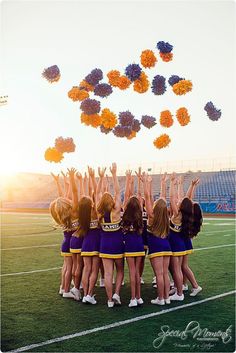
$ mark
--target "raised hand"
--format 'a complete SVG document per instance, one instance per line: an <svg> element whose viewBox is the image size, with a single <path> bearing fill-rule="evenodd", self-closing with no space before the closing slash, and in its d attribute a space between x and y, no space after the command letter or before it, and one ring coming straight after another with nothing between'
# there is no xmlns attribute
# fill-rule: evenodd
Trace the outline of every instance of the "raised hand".
<svg viewBox="0 0 236 353"><path fill-rule="evenodd" d="M106 170L106 168L102 168L98 167L98 174L100 178L103 178Z"/></svg>
<svg viewBox="0 0 236 353"><path fill-rule="evenodd" d="M110 167L110 171L112 175L116 175L117 170L117 166L116 163L112 163L112 167Z"/></svg>
<svg viewBox="0 0 236 353"><path fill-rule="evenodd" d="M181 176L183 175L179 176L177 180L178 184L183 184L183 176Z"/></svg>
<svg viewBox="0 0 236 353"><path fill-rule="evenodd" d="M75 175L76 171L76 169L74 168L67 168L68 173L69 177L73 177Z"/></svg>
<svg viewBox="0 0 236 353"><path fill-rule="evenodd" d="M82 180L82 176L80 172L77 172L76 175L77 179L81 181Z"/></svg>
<svg viewBox="0 0 236 353"><path fill-rule="evenodd" d="M175 183L176 181L176 173L172 173L170 177L170 181Z"/></svg>
<svg viewBox="0 0 236 353"><path fill-rule="evenodd" d="M62 174L65 179L67 175L67 173L65 174L62 170L61 173Z"/></svg>
<svg viewBox="0 0 236 353"><path fill-rule="evenodd" d="M56 175L52 173L51 174L51 175L56 182L60 181L59 180L60 175L58 175L60 174Z"/></svg>
<svg viewBox="0 0 236 353"><path fill-rule="evenodd" d="M126 170L126 173L125 173L127 177L131 177L132 173L132 170Z"/></svg>
<svg viewBox="0 0 236 353"><path fill-rule="evenodd" d="M93 178L95 176L95 172L94 169L88 166L88 173L91 178Z"/></svg>
<svg viewBox="0 0 236 353"><path fill-rule="evenodd" d="M197 186L199 184L200 180L200 178L196 178L191 181L192 186Z"/></svg>
<svg viewBox="0 0 236 353"><path fill-rule="evenodd" d="M147 177L147 182L150 182L148 183L152 182L152 177L153 176L149 175Z"/></svg>

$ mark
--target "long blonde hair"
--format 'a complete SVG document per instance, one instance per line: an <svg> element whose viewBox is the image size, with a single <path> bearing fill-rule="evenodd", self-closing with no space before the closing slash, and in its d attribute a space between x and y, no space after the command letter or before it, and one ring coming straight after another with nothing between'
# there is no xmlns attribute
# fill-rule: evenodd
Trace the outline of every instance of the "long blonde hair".
<svg viewBox="0 0 236 353"><path fill-rule="evenodd" d="M50 213L54 220L57 224L66 228L67 229L71 229L72 227L71 215L72 209L72 204L70 200L66 198L62 197L58 197L58 198L51 202L49 209Z"/></svg>
<svg viewBox="0 0 236 353"><path fill-rule="evenodd" d="M87 233L90 227L91 218L92 204L92 199L89 197L85 196L81 198L78 205L78 223L79 223L77 232L75 233L79 236L85 236Z"/></svg>
<svg viewBox="0 0 236 353"><path fill-rule="evenodd" d="M162 238L166 238L169 232L169 220L167 206L166 201L163 199L159 199L154 203L153 212L153 218L151 226L150 224L151 231L153 234Z"/></svg>
<svg viewBox="0 0 236 353"><path fill-rule="evenodd" d="M102 197L99 203L98 202L97 211L100 215L99 220L100 222L102 218L103 218L106 212L109 212L109 214L114 207L115 203L113 198L111 194L107 192L105 192L102 196Z"/></svg>

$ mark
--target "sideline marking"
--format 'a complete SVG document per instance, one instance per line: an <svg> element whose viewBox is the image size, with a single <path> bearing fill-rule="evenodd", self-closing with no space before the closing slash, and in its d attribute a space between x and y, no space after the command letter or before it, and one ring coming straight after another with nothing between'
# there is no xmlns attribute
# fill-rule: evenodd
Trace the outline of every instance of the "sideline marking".
<svg viewBox="0 0 236 353"><path fill-rule="evenodd" d="M129 319L98 327L88 330L83 331L68 335L63 336L37 343L18 348L10 351L6 351L6 353L14 353L23 352L32 349L63 341L87 335L97 332L107 330L113 328L123 326L135 322L162 315L171 312L197 305L210 301L230 295L236 293L234 289L233 291L227 292L200 300L196 302L190 303L172 308L164 310L159 311Z"/></svg>

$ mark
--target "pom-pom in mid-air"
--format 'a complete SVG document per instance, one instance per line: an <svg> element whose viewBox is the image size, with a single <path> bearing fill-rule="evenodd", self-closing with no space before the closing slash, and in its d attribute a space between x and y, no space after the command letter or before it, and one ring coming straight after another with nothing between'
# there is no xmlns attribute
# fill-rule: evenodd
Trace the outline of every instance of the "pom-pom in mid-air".
<svg viewBox="0 0 236 353"><path fill-rule="evenodd" d="M164 110L166 111L162 111L160 115L160 125L164 127L168 128L172 126L174 121L173 120L171 113L169 110Z"/></svg>
<svg viewBox="0 0 236 353"><path fill-rule="evenodd" d="M97 114L100 112L100 102L94 99L87 98L81 103L80 108L84 113L88 115Z"/></svg>
<svg viewBox="0 0 236 353"><path fill-rule="evenodd" d="M87 98L89 97L89 93L84 89L80 89L79 87L75 86L68 92L68 97L74 101L82 101Z"/></svg>
<svg viewBox="0 0 236 353"><path fill-rule="evenodd" d="M133 82L133 81L137 80L140 76L142 71L141 67L137 64L131 64L126 67L125 72L126 76L130 79L129 80Z"/></svg>
<svg viewBox="0 0 236 353"><path fill-rule="evenodd" d="M159 149L161 149L167 147L171 141L170 137L166 134L163 134L157 138L153 141L154 146Z"/></svg>
<svg viewBox="0 0 236 353"><path fill-rule="evenodd" d="M216 108L212 102L211 101L209 102L205 105L204 109L207 113L208 116L210 120L215 121L217 121L221 116L221 110Z"/></svg>
<svg viewBox="0 0 236 353"><path fill-rule="evenodd" d="M166 80L164 76L158 75L157 75L153 78L152 85L152 92L156 95L163 95L165 93L166 89L166 83L165 85Z"/></svg>
<svg viewBox="0 0 236 353"><path fill-rule="evenodd" d="M110 85L106 83L100 83L102 84L97 84L94 89L94 94L103 98L109 96L113 91L111 85Z"/></svg>
<svg viewBox="0 0 236 353"><path fill-rule="evenodd" d="M134 81L134 86L133 84L134 91L138 92L139 93L144 93L148 90L149 86L149 82L147 76L144 72L142 72L139 78L140 79L138 79Z"/></svg>
<svg viewBox="0 0 236 353"><path fill-rule="evenodd" d="M181 126L186 126L190 121L190 115L188 114L188 110L184 107L179 108L176 112L176 116L178 121Z"/></svg>
<svg viewBox="0 0 236 353"><path fill-rule="evenodd" d="M57 65L53 65L53 66L47 68L43 71L42 75L47 81L51 83L59 81L60 77L61 77L60 72L60 71Z"/></svg>
<svg viewBox="0 0 236 353"><path fill-rule="evenodd" d="M51 148L46 149L44 156L46 161L58 163L61 162L64 157L62 153L58 151L55 147Z"/></svg>
<svg viewBox="0 0 236 353"><path fill-rule="evenodd" d="M61 136L57 138L56 137L55 143L55 147L59 152L64 153L70 153L75 151L76 145L74 143L73 138L64 138Z"/></svg>
<svg viewBox="0 0 236 353"><path fill-rule="evenodd" d="M173 46L167 42L161 41L160 40L157 44L157 49L159 50L161 59L165 62L168 62L172 60L173 58L173 54L171 52L173 48Z"/></svg>
<svg viewBox="0 0 236 353"><path fill-rule="evenodd" d="M103 73L101 69L95 68L97 69L92 70L85 78L85 81L91 85L94 86L98 84L101 79L102 81L103 77Z"/></svg>
<svg viewBox="0 0 236 353"><path fill-rule="evenodd" d="M153 51L151 50L143 50L140 57L141 59L141 63L145 68L149 68L154 67L157 61L157 59Z"/></svg>
<svg viewBox="0 0 236 353"><path fill-rule="evenodd" d="M192 82L189 80L181 80L177 83L176 83L172 86L173 92L177 95L183 95L192 90Z"/></svg>
<svg viewBox="0 0 236 353"><path fill-rule="evenodd" d="M116 126L117 122L117 116L107 108L106 108L102 110L101 115L101 123L104 128L107 129L111 130L112 129Z"/></svg>
<svg viewBox="0 0 236 353"><path fill-rule="evenodd" d="M141 124L147 128L149 129L156 125L156 118L151 116L145 115L143 115L141 120Z"/></svg>

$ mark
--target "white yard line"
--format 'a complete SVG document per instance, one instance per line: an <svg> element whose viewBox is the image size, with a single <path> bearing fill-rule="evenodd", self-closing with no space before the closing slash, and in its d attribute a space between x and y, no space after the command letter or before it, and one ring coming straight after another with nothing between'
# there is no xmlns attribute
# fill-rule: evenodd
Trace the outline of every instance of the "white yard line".
<svg viewBox="0 0 236 353"><path fill-rule="evenodd" d="M236 244L227 244L225 245L221 245L209 247L201 248L195 248L194 251L198 251L212 249L227 247L236 246Z"/></svg>
<svg viewBox="0 0 236 353"><path fill-rule="evenodd" d="M56 244L49 244L36 246L24 247L7 248L0 249L2 250L0 251L13 250L18 250L27 249L36 248L40 248L53 247L61 245L60 243Z"/></svg>
<svg viewBox="0 0 236 353"><path fill-rule="evenodd" d="M221 230L207 231L208 232L202 231L202 232L197 235L199 236L200 235L213 234L214 235L216 233L221 233L227 231L235 231L235 228L231 228L233 229Z"/></svg>
<svg viewBox="0 0 236 353"><path fill-rule="evenodd" d="M98 332L103 331L122 326L143 320L158 316L183 309L198 305L230 295L234 294L236 291L230 291L201 300L191 303L182 305L172 308L159 311L129 319L102 326L87 330L63 336L37 343L18 348L14 350L5 352L8 353L15 353L27 351L33 349L51 344L56 343L83 336Z"/></svg>

